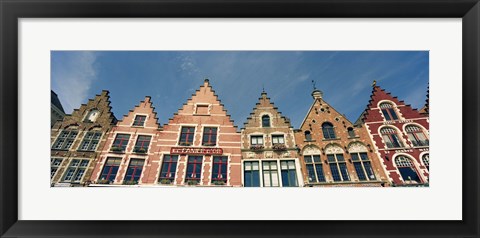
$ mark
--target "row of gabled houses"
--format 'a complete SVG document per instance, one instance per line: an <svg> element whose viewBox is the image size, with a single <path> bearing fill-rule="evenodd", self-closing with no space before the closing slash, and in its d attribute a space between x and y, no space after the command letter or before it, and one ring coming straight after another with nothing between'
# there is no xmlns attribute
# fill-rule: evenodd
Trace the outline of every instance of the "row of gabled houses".
<svg viewBox="0 0 480 238"><path fill-rule="evenodd" d="M354 124L324 100L322 92L316 89L312 92L313 102L298 130L293 128L288 118L283 116L264 91L261 96L239 132L206 78L203 84L166 124L160 126L150 97L147 97L125 115L121 120L117 120L111 110L108 90L103 92L53 124L51 132L51 186L216 186L239 187L302 187L327 186L429 186L429 131L428 102L422 110L418 111L386 92L377 85L373 85L371 98L366 109Z"/></svg>

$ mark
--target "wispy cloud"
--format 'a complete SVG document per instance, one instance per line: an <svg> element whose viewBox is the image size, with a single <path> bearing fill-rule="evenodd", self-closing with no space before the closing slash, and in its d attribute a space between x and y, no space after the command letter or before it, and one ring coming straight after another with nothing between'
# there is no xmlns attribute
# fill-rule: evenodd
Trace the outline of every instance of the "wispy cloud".
<svg viewBox="0 0 480 238"><path fill-rule="evenodd" d="M199 71L196 60L191 56L187 54L185 54L178 57L178 59L180 64L179 66L181 71L186 74L189 75L194 75L198 73Z"/></svg>
<svg viewBox="0 0 480 238"><path fill-rule="evenodd" d="M71 113L74 108L78 108L81 104L86 102L88 97L88 92L92 84L97 79L97 74L94 65L98 55L94 52L80 51L82 52L71 52L67 55L62 55L55 59L59 61L57 65L52 65L52 89L57 92L66 113ZM56 54L56 52L52 52L52 54Z"/></svg>

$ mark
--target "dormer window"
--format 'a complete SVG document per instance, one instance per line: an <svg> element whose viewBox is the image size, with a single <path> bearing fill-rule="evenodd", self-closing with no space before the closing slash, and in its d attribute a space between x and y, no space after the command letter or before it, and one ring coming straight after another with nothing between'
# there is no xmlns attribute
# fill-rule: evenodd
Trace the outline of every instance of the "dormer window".
<svg viewBox="0 0 480 238"><path fill-rule="evenodd" d="M347 128L349 138L354 138L355 137L355 133L352 127L348 127L350 128Z"/></svg>
<svg viewBox="0 0 480 238"><path fill-rule="evenodd" d="M145 123L146 117L145 115L136 115L133 123L133 126L136 126L143 127Z"/></svg>
<svg viewBox="0 0 480 238"><path fill-rule="evenodd" d="M306 141L311 141L312 140L311 133L310 131L306 131L304 132L305 138Z"/></svg>
<svg viewBox="0 0 480 238"><path fill-rule="evenodd" d="M262 115L262 127L270 127L270 117L268 115L264 115L263 117Z"/></svg>
<svg viewBox="0 0 480 238"><path fill-rule="evenodd" d="M392 104L390 103L385 102L380 104L380 108L385 119L386 120L388 121L393 120L398 120L398 117Z"/></svg>
<svg viewBox="0 0 480 238"><path fill-rule="evenodd" d="M95 121L97 118L99 114L99 111L97 109L93 109L89 111L86 116L84 120L84 122L95 122Z"/></svg>

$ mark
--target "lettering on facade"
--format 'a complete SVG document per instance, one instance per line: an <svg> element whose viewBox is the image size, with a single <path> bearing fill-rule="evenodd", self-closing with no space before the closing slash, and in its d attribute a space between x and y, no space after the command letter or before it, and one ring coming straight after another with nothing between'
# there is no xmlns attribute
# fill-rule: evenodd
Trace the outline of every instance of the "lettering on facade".
<svg viewBox="0 0 480 238"><path fill-rule="evenodd" d="M182 147L172 147L170 150L171 155L172 154L176 154L185 155L187 154L192 155L219 155L223 154L223 149L221 148L200 148Z"/></svg>
<svg viewBox="0 0 480 238"><path fill-rule="evenodd" d="M383 122L384 125L388 125L398 123L410 123L414 121L412 120L401 120L399 121L387 121Z"/></svg>

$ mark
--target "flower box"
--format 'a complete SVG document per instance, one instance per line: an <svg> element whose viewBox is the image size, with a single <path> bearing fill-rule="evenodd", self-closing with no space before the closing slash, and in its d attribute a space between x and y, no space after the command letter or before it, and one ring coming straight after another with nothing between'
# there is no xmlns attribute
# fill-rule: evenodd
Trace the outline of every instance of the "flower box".
<svg viewBox="0 0 480 238"><path fill-rule="evenodd" d="M252 145L250 148L250 150L255 150L253 151L261 150L265 147L262 145Z"/></svg>
<svg viewBox="0 0 480 238"><path fill-rule="evenodd" d="M144 148L134 148L133 152L141 154L146 154L147 150Z"/></svg>
<svg viewBox="0 0 480 238"><path fill-rule="evenodd" d="M282 151L287 149L285 145L283 144L275 144L272 146L273 150L279 151Z"/></svg>
<svg viewBox="0 0 480 238"><path fill-rule="evenodd" d="M105 179L100 179L100 181L99 179L97 183L100 184L110 184L110 181Z"/></svg>
<svg viewBox="0 0 480 238"><path fill-rule="evenodd" d="M160 184L167 184L167 185L172 183L172 181L168 179L161 179L160 182Z"/></svg>
<svg viewBox="0 0 480 238"><path fill-rule="evenodd" d="M124 152L123 148L119 147L115 147L115 146L111 148L111 152L121 153Z"/></svg>

